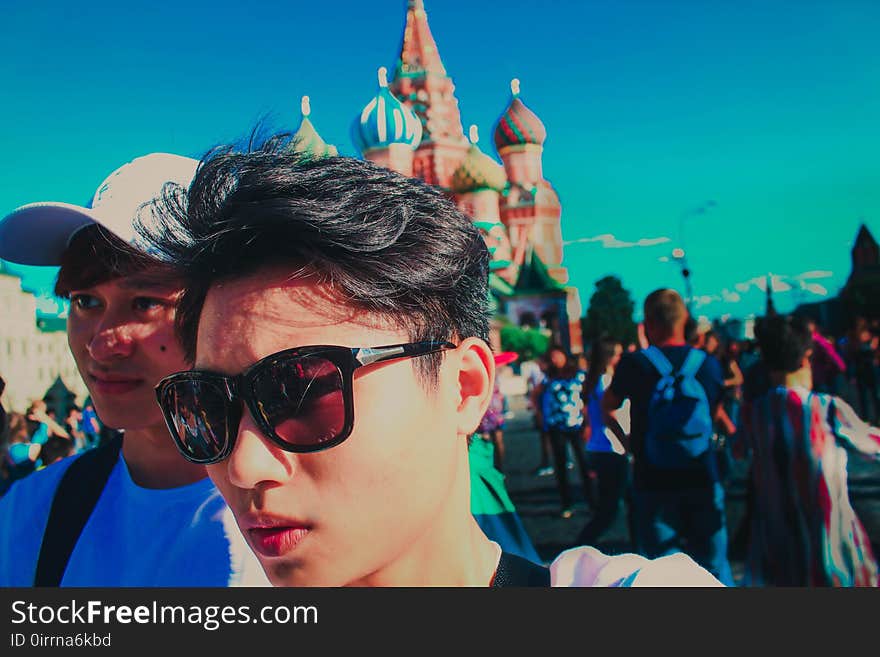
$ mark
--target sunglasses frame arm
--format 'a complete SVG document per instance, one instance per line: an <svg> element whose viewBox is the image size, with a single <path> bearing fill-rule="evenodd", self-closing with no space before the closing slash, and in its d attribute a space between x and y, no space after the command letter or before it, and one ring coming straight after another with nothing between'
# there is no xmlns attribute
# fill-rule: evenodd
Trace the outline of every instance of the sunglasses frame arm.
<svg viewBox="0 0 880 657"><path fill-rule="evenodd" d="M403 357L412 357L425 355L446 349L454 349L458 346L448 341L426 341L421 342L366 348L352 348L352 356L358 365L362 366Z"/></svg>

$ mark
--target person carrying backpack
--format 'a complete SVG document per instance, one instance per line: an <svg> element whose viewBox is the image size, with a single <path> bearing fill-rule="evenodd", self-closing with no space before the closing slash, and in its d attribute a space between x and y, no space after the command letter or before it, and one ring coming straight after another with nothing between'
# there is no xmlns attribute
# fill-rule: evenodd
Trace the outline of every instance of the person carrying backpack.
<svg viewBox="0 0 880 657"><path fill-rule="evenodd" d="M633 488L636 540L640 552L651 558L683 551L727 585L734 584L727 555L727 536L723 489L712 444L713 429L722 401L723 377L720 365L714 357L687 345L684 335L688 312L680 295L671 289L659 289L649 295L644 304L645 328L649 346L622 358L601 404L606 424L633 455ZM631 402L631 432L627 436L614 415L626 398Z"/></svg>

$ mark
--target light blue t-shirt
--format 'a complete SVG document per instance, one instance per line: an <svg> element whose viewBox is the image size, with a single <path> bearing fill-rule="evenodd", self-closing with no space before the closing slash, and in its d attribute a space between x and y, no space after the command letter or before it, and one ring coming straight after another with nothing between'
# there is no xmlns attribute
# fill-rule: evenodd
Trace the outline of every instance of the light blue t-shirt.
<svg viewBox="0 0 880 657"><path fill-rule="evenodd" d="M9 446L7 450L8 458L11 463L16 466L22 465L30 461L30 455L31 443L16 443Z"/></svg>
<svg viewBox="0 0 880 657"><path fill-rule="evenodd" d="M61 586L102 587L182 587L269 586L265 574L240 533L230 511L210 479L171 489L146 489L135 484L121 455L74 549L61 582ZM64 473L76 457L71 457L58 462L15 483L0 501L0 587L32 586L42 538L55 491Z"/></svg>
<svg viewBox="0 0 880 657"><path fill-rule="evenodd" d="M31 442L37 444L43 445L47 443L49 438L49 434L48 425L44 423L39 423L39 425L35 431L31 438Z"/></svg>
<svg viewBox="0 0 880 657"><path fill-rule="evenodd" d="M41 422L29 442L16 443L9 446L7 450L8 457L11 463L16 466L21 466L31 460L30 451L32 444L45 445L49 440L48 426ZM41 459L37 458L33 465L34 470L42 465Z"/></svg>

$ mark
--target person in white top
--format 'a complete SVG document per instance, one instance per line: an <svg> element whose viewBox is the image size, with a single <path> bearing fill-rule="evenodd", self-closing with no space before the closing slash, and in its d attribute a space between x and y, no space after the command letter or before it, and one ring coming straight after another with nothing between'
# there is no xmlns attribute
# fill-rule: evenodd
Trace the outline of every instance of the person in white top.
<svg viewBox="0 0 880 657"><path fill-rule="evenodd" d="M143 232L164 259L182 264L185 291L178 306L183 344L195 367L164 378L156 391L177 447L187 459L206 466L273 584L281 586L453 586L552 585L555 571L505 553L485 536L470 511L468 441L486 412L493 389L495 363L488 344L488 249L474 223L438 190L366 161L340 157L314 158L295 153L278 136L251 152L219 149L204 159L186 197L163 204L166 229ZM560 585L607 583L591 571L612 565L637 584L641 572L655 583L718 584L692 561L610 560L585 548L561 559L555 577Z"/></svg>
<svg viewBox="0 0 880 657"><path fill-rule="evenodd" d="M136 159L115 170L99 187L89 208L62 203L38 203L22 206L0 220L0 258L21 264L60 266L55 293L71 300L67 327L70 348L101 422L124 432L120 450L118 441L58 463L17 482L0 501L0 586L60 585L65 586L225 586L241 584L266 585L266 579L247 549L222 499L206 475L205 467L185 461L176 451L155 398L154 387L160 378L189 365L174 331L175 302L182 288L173 267L155 261L136 239L134 224L154 220L149 206L156 197L185 190L195 172L196 160L171 154L155 153ZM81 491L90 485L98 487L88 494Z"/></svg>

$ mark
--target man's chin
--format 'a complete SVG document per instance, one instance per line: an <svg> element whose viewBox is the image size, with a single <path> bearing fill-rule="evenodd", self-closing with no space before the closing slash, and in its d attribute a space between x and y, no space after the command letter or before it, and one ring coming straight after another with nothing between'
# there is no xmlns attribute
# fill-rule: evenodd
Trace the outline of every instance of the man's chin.
<svg viewBox="0 0 880 657"><path fill-rule="evenodd" d="M120 425L124 424L122 416L119 412L112 410L108 411L104 409L97 403L94 404L96 414L101 424L105 427L115 430L122 430L126 428ZM131 424L131 421L126 424Z"/></svg>
<svg viewBox="0 0 880 657"><path fill-rule="evenodd" d="M300 559L281 562L274 560L270 561L262 559L260 555L256 555L273 587L337 587L341 585L332 573L322 572Z"/></svg>
<svg viewBox="0 0 880 657"><path fill-rule="evenodd" d="M295 568L292 564L275 561L268 561L256 554L257 558L260 563L273 587L287 587L308 586L302 583L303 579L301 569Z"/></svg>
<svg viewBox="0 0 880 657"><path fill-rule="evenodd" d="M155 418L141 408L122 408L118 405L99 403L97 399L93 399L96 413L101 423L108 428L119 431L131 431L143 429L162 423L162 417Z"/></svg>

